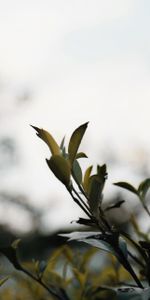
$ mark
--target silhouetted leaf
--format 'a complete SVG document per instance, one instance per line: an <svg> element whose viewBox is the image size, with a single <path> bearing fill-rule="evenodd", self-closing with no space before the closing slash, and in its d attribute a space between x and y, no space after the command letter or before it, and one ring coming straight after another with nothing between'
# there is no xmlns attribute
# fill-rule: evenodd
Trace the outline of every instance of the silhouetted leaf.
<svg viewBox="0 0 150 300"><path fill-rule="evenodd" d="M63 157L59 155L54 155L49 159L51 160L46 159L48 165L54 174L64 185L69 186L70 180L71 171L69 162Z"/></svg>
<svg viewBox="0 0 150 300"><path fill-rule="evenodd" d="M83 124L74 131L70 139L70 140L68 148L69 158L71 162L71 164L72 164L75 158L79 147L84 134L87 128L88 122L84 124Z"/></svg>
<svg viewBox="0 0 150 300"><path fill-rule="evenodd" d="M119 201L114 204L112 204L104 209L104 211L108 211L113 209L118 208L125 202L125 200L121 200Z"/></svg>
<svg viewBox="0 0 150 300"><path fill-rule="evenodd" d="M118 182L113 184L122 188L132 192L133 193L137 195L138 193L136 189L130 184L126 182Z"/></svg>
<svg viewBox="0 0 150 300"><path fill-rule="evenodd" d="M107 169L106 164L105 164L101 166L97 165L97 174L103 182L104 181L108 178L107 177L108 173L107 175Z"/></svg>
<svg viewBox="0 0 150 300"><path fill-rule="evenodd" d="M43 129L41 129L37 127L31 125L37 132L37 136L43 140L48 146L53 156L54 155L59 155L60 153L60 149L58 145L55 140L50 133Z"/></svg>
<svg viewBox="0 0 150 300"><path fill-rule="evenodd" d="M141 199L145 200L144 199L150 187L150 178L148 178L146 179L140 183L140 184L138 188L138 194L140 195Z"/></svg>
<svg viewBox="0 0 150 300"><path fill-rule="evenodd" d="M74 160L73 164L72 173L74 178L75 176L75 179L79 185L80 184L82 183L82 170L77 160Z"/></svg>
<svg viewBox="0 0 150 300"><path fill-rule="evenodd" d="M80 218L76 221L76 223L84 225L90 226L95 223L90 219Z"/></svg>

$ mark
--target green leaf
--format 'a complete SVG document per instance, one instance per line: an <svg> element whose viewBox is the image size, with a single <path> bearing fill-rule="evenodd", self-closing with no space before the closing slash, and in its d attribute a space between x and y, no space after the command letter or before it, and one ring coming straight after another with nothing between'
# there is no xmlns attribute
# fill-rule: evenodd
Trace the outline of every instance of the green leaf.
<svg viewBox="0 0 150 300"><path fill-rule="evenodd" d="M138 193L138 191L130 184L126 182L116 182L118 183L114 183L114 185L118 186L131 192L137 195Z"/></svg>
<svg viewBox="0 0 150 300"><path fill-rule="evenodd" d="M87 158L87 155L83 152L79 152L78 154L77 152L76 159L83 158Z"/></svg>
<svg viewBox="0 0 150 300"><path fill-rule="evenodd" d="M138 188L138 193L140 197L140 198L144 200L148 191L150 187L150 178L148 178L146 179L140 183L139 187Z"/></svg>
<svg viewBox="0 0 150 300"><path fill-rule="evenodd" d="M67 160L63 157L59 155L54 155L49 159L51 160L46 159L48 165L51 170L54 174L65 186L69 186L70 182L70 180L71 170L69 161Z"/></svg>
<svg viewBox="0 0 150 300"><path fill-rule="evenodd" d="M59 155L60 153L60 149L58 145L55 140L50 133L43 129L41 129L37 127L31 125L37 132L37 136L43 140L48 146L53 156L54 155Z"/></svg>
<svg viewBox="0 0 150 300"><path fill-rule="evenodd" d="M82 184L85 191L86 193L88 190L89 180L92 170L93 166L91 166L93 165L89 166L85 172L83 182L83 184Z"/></svg>
<svg viewBox="0 0 150 300"><path fill-rule="evenodd" d="M70 139L70 140L68 148L69 158L71 162L71 164L72 164L75 158L79 147L84 134L87 128L88 122L84 124L83 124L74 131Z"/></svg>
<svg viewBox="0 0 150 300"><path fill-rule="evenodd" d="M79 185L82 183L82 170L77 160L74 160L73 165L72 172L73 176Z"/></svg>
<svg viewBox="0 0 150 300"><path fill-rule="evenodd" d="M88 191L89 203L90 208L92 213L93 213L96 217L98 212L99 214L99 207L101 203L102 197L102 192L104 185L104 181L103 183L98 175L92 175L89 179Z"/></svg>

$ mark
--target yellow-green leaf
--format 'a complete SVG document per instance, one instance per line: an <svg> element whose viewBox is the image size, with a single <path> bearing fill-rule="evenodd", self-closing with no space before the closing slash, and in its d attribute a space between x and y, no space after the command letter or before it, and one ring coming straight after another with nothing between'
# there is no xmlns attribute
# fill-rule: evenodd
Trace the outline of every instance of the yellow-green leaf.
<svg viewBox="0 0 150 300"><path fill-rule="evenodd" d="M86 192L88 191L89 178L93 167L92 165L90 166L89 166L85 172L84 178L83 181L83 187Z"/></svg>
<svg viewBox="0 0 150 300"><path fill-rule="evenodd" d="M89 122L85 123L78 127L73 133L70 139L69 145L68 148L69 158L71 162L71 164L72 164L75 158L79 147L82 139L87 127L88 123Z"/></svg>
<svg viewBox="0 0 150 300"><path fill-rule="evenodd" d="M48 146L53 156L54 155L59 155L60 153L60 149L57 143L50 133L47 131L43 129L41 129L37 127L31 125L37 132L37 136L43 140Z"/></svg>
<svg viewBox="0 0 150 300"><path fill-rule="evenodd" d="M9 276L5 277L0 279L0 286L2 286L9 278Z"/></svg>
<svg viewBox="0 0 150 300"><path fill-rule="evenodd" d="M67 160L63 157L59 155L53 155L48 161L46 158L47 163L51 170L54 174L64 185L69 186L70 180L71 170L69 161Z"/></svg>

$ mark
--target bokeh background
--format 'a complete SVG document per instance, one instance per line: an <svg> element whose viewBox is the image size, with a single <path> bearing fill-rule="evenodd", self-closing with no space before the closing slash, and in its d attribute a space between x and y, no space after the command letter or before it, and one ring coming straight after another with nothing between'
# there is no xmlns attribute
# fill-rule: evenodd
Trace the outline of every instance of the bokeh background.
<svg viewBox="0 0 150 300"><path fill-rule="evenodd" d="M149 176L150 168L150 143L149 139L150 109L150 41L149 37L150 21L150 2L146 0L75 0L12 0L0 1L0 224L15 232L26 233L31 231L52 232L70 226L70 222L82 215L80 209L73 203L64 187L50 172L45 162L45 158L50 156L49 151L45 144L37 138L30 124L46 129L51 132L58 142L66 135L66 143L75 128L86 121L90 122L80 150L87 152L89 159L83 162L83 169L90 164L100 164L107 163L109 175L105 194L107 199L119 190L111 184L116 181L126 180L136 185L141 180ZM134 197L129 198L136 203Z"/></svg>

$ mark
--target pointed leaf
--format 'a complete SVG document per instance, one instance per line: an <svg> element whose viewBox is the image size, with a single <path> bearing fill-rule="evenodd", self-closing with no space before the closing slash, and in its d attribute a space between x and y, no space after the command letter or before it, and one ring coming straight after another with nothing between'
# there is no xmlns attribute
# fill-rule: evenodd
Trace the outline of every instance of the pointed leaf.
<svg viewBox="0 0 150 300"><path fill-rule="evenodd" d="M83 187L86 192L88 191L89 180L92 170L93 166L91 166L93 165L89 166L85 172L83 183Z"/></svg>
<svg viewBox="0 0 150 300"><path fill-rule="evenodd" d="M71 169L70 166L69 161L67 160L63 157L59 155L53 155L50 160L47 160L46 158L47 163L51 170L54 174L65 186L69 186L70 182Z"/></svg>
<svg viewBox="0 0 150 300"><path fill-rule="evenodd" d="M71 164L72 164L75 158L79 147L82 139L87 127L88 123L88 122L84 124L83 124L74 131L70 139L69 145L68 148L69 158L71 162Z"/></svg>
<svg viewBox="0 0 150 300"><path fill-rule="evenodd" d="M87 158L87 155L83 152L79 152L78 154L77 152L76 159L83 158Z"/></svg>
<svg viewBox="0 0 150 300"><path fill-rule="evenodd" d="M128 190L137 195L138 193L138 191L130 184L126 182L116 182L118 183L114 183L114 185L118 186L127 190Z"/></svg>
<svg viewBox="0 0 150 300"><path fill-rule="evenodd" d="M80 185L82 181L82 170L77 160L74 160L73 165L72 172L73 176L78 184Z"/></svg>
<svg viewBox="0 0 150 300"><path fill-rule="evenodd" d="M31 125L37 132L37 136L43 140L48 146L53 156L54 155L59 155L60 153L60 149L58 145L55 140L50 133L43 129L41 129L37 127Z"/></svg>
<svg viewBox="0 0 150 300"><path fill-rule="evenodd" d="M148 178L143 181L141 183L138 188L138 193L143 200L144 200L145 197L150 187L150 178Z"/></svg>

